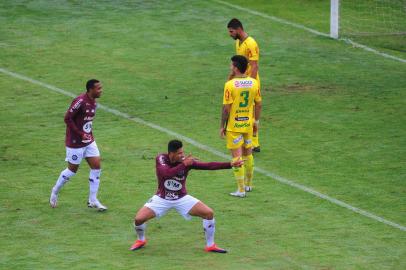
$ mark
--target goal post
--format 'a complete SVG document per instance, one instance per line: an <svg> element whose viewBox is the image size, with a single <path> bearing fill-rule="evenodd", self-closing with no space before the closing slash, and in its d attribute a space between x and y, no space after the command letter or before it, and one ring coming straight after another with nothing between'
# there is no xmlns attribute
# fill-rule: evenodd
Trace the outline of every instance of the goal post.
<svg viewBox="0 0 406 270"><path fill-rule="evenodd" d="M345 36L357 37L362 36L401 36L406 37L406 0L330 0L330 37L336 39Z"/></svg>
<svg viewBox="0 0 406 270"><path fill-rule="evenodd" d="M330 0L330 37L336 39L339 37L339 0Z"/></svg>
<svg viewBox="0 0 406 270"><path fill-rule="evenodd" d="M390 52L399 56L404 61L406 54L406 0L331 0L325 2L330 3L330 30L329 37L333 39L342 39L353 44L360 44L369 48L377 48L382 51Z"/></svg>

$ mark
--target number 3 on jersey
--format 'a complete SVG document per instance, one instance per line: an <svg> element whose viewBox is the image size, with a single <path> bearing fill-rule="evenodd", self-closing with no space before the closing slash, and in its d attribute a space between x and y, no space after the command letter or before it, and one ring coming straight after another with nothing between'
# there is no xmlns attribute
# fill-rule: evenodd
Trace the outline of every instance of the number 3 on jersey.
<svg viewBox="0 0 406 270"><path fill-rule="evenodd" d="M242 91L240 94L241 97L243 97L243 102L241 102L239 103L239 107L247 107L249 102L249 91Z"/></svg>

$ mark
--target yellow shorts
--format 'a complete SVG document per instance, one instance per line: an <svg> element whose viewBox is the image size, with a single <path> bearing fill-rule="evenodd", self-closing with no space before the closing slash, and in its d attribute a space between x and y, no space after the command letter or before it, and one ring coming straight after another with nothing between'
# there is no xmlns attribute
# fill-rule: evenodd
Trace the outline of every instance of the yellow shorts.
<svg viewBox="0 0 406 270"><path fill-rule="evenodd" d="M252 138L253 134L251 129L251 131L247 133L240 133L238 132L226 131L226 133L227 149L236 149L242 146L243 146L247 149L252 147Z"/></svg>

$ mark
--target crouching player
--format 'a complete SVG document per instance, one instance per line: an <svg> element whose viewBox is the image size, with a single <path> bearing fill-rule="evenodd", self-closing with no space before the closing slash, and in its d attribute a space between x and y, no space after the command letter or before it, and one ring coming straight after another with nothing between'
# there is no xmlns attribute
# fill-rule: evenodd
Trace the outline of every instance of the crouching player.
<svg viewBox="0 0 406 270"><path fill-rule="evenodd" d="M156 173L158 182L158 186L156 194L137 212L134 223L136 233L138 238L129 250L137 250L146 245L147 241L145 237L146 222L155 217L160 218L173 208L186 219L190 220L192 216L197 216L202 218L206 241L205 251L209 252L226 253L227 251L218 247L214 242L215 222L213 210L197 199L187 194L186 185L186 178L190 169L211 170L228 169L241 166L244 161L238 160L231 162L210 162L206 163L198 161L191 156L185 157L182 142L177 140L173 140L168 143L168 154L159 154L156 158Z"/></svg>

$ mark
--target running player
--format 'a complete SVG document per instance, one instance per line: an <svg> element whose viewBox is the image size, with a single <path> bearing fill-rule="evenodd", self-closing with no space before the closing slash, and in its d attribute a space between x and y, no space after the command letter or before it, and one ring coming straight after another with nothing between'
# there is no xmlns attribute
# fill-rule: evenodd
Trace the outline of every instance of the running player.
<svg viewBox="0 0 406 270"><path fill-rule="evenodd" d="M257 42L250 36L245 32L242 23L238 19L234 18L229 21L227 26L229 34L236 41L235 46L237 55L242 55L246 57L249 61L247 69L245 74L252 78L256 79L258 82L258 86L260 89L259 66L258 64L259 60L259 48ZM252 145L253 143L253 152L260 152L259 136L258 131L253 134ZM233 78L233 74L229 74L228 80Z"/></svg>
<svg viewBox="0 0 406 270"><path fill-rule="evenodd" d="M97 194L99 187L101 170L100 163L100 154L92 132L92 122L95 116L97 104L96 99L100 97L102 93L102 85L100 81L93 79L86 82L86 91L74 99L66 113L64 120L67 126L65 143L66 145L66 160L68 163L68 167L60 173L55 185L52 190L50 198L50 204L53 209L57 206L59 192L66 182L75 175L83 158L85 158L90 167L89 184L90 193L89 191L88 207L97 209L102 212L108 209L97 200Z"/></svg>
<svg viewBox="0 0 406 270"><path fill-rule="evenodd" d="M168 154L159 154L156 158L156 172L158 183L157 193L137 212L134 223L136 233L138 238L129 250L137 250L145 246L147 242L145 236L146 222L155 217L159 218L165 215L170 209L174 209L187 220L191 220L191 216L197 216L202 218L206 241L205 251L209 252L226 253L227 251L217 246L214 241L215 226L214 211L202 202L187 193L186 186L186 180L189 170L193 169L204 170L210 170L229 169L233 166L237 167L242 165L244 161L238 160L231 162L211 162L207 163L198 161L190 155L185 158L182 142L177 140L173 140L168 143Z"/></svg>
<svg viewBox="0 0 406 270"><path fill-rule="evenodd" d="M253 132L257 132L262 105L260 91L256 80L247 76L245 72L249 61L243 56L237 54L231 58L230 73L233 79L225 83L223 101L223 106L220 127L220 135L222 138L226 137L227 144L227 148L231 150L232 157L234 162L242 158L245 161L243 166L233 168L235 179L236 177L238 187L237 191L229 194L238 197L245 197L246 193L252 190L252 182L254 166L254 161L252 153L252 140ZM252 117L254 114L256 118ZM253 112L255 109L255 114Z"/></svg>

